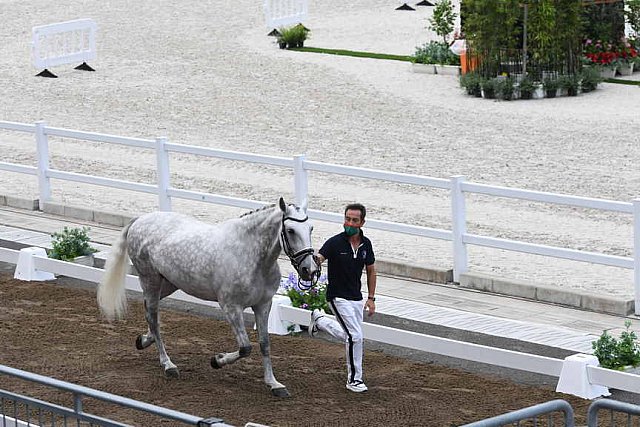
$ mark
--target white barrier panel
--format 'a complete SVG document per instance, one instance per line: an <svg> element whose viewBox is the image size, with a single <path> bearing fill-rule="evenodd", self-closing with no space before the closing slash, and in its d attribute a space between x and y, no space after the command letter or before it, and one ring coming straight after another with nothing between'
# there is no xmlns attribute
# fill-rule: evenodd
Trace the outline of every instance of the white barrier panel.
<svg viewBox="0 0 640 427"><path fill-rule="evenodd" d="M307 19L308 11L308 0L265 0L264 7L265 20L267 28L272 29L277 29L284 26L288 26L302 23L303 21Z"/></svg>
<svg viewBox="0 0 640 427"><path fill-rule="evenodd" d="M58 65L78 62L83 64L96 58L96 35L97 27L93 19L80 19L65 22L33 27L32 32L32 55L33 63L36 68L43 69Z"/></svg>

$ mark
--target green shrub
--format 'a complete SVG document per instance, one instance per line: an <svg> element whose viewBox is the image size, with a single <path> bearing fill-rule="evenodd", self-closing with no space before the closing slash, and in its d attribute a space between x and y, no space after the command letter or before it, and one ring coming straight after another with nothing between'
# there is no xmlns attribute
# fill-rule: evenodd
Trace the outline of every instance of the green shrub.
<svg viewBox="0 0 640 427"><path fill-rule="evenodd" d="M461 75L459 79L460 85L465 89L468 95L477 96L481 96L481 77L476 73L468 73Z"/></svg>
<svg viewBox="0 0 640 427"><path fill-rule="evenodd" d="M499 86L498 78L492 78L490 79L485 79L481 80L481 87L483 92L484 98L490 99L494 99Z"/></svg>
<svg viewBox="0 0 640 427"><path fill-rule="evenodd" d="M452 52L451 52L447 43L432 41L420 47L417 47L414 56L414 60L416 63L449 65L460 65L460 58Z"/></svg>
<svg viewBox="0 0 640 427"><path fill-rule="evenodd" d="M537 87L533 80L527 75L521 79L519 85L520 99L531 99Z"/></svg>
<svg viewBox="0 0 640 427"><path fill-rule="evenodd" d="M564 89L566 89L569 96L576 96L580 85L580 78L576 75L562 75L559 80L559 86Z"/></svg>
<svg viewBox="0 0 640 427"><path fill-rule="evenodd" d="M637 336L634 331L630 331L631 321L625 320L625 331L622 332L618 340L604 331L598 340L591 343L594 350L594 354L598 359L601 366L610 369L622 370L626 366L631 366L635 367L640 365L640 345L637 341Z"/></svg>
<svg viewBox="0 0 640 427"><path fill-rule="evenodd" d="M497 82L497 91L500 95L503 100L510 100L513 98L514 88L514 83L513 79L509 78L505 78Z"/></svg>
<svg viewBox="0 0 640 427"><path fill-rule="evenodd" d="M583 67L583 68L580 74L581 83L581 87L583 92L588 92L592 91L596 89L598 84L602 82L603 80L599 71L596 67Z"/></svg>
<svg viewBox="0 0 640 427"><path fill-rule="evenodd" d="M58 232L51 234L52 240L52 248L47 257L57 259L66 261L70 261L77 257L88 255L98 251L90 245L88 233L90 227L74 228L64 227L62 232Z"/></svg>
<svg viewBox="0 0 640 427"><path fill-rule="evenodd" d="M550 77L548 77L543 80L543 89L544 87L546 97L550 98L554 98L556 96L557 90L559 86L559 82L556 78Z"/></svg>
<svg viewBox="0 0 640 427"><path fill-rule="evenodd" d="M305 41L308 37L309 30L302 25L300 24L291 27L284 27L279 29L278 44L286 44L287 48L303 47Z"/></svg>

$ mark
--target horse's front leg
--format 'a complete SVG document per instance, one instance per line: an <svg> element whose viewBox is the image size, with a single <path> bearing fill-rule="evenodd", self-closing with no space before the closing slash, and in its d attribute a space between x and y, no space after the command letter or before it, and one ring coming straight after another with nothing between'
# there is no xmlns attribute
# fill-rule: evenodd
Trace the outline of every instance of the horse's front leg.
<svg viewBox="0 0 640 427"><path fill-rule="evenodd" d="M282 384L277 381L273 373L270 355L270 340L268 330L268 320L272 302L271 299L266 302L252 307L255 317L260 348L262 355L264 371L264 381L270 388L273 395L277 397L289 397L290 395L285 385Z"/></svg>
<svg viewBox="0 0 640 427"><path fill-rule="evenodd" d="M235 362L240 358L249 356L252 348L244 325L243 308L238 306L231 306L226 304L221 307L235 334L239 349L238 351L227 353L219 353L211 358L211 366L216 369L222 368L224 366Z"/></svg>

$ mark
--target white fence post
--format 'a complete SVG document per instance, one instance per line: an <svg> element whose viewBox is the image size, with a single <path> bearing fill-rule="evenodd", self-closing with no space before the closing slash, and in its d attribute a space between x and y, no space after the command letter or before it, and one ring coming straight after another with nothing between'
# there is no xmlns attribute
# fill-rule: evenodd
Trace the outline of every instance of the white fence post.
<svg viewBox="0 0 640 427"><path fill-rule="evenodd" d="M294 182L295 198L295 202L297 206L302 206L308 203L308 176L307 172L304 167L305 155L295 155L294 158Z"/></svg>
<svg viewBox="0 0 640 427"><path fill-rule="evenodd" d="M466 232L466 211L464 194L461 188L461 184L465 181L465 177L460 175L451 177L451 182L452 186L451 191L452 221L452 227L453 267L453 281L459 283L460 274L468 271L468 258L466 245L463 241L463 237Z"/></svg>
<svg viewBox="0 0 640 427"><path fill-rule="evenodd" d="M35 135L36 137L37 161L37 171L40 203L48 202L51 198L51 193L50 180L48 176L49 164L49 155L48 138L45 132L45 128L46 124L45 121L39 121L35 123L36 129ZM42 209L42 204L39 208Z"/></svg>
<svg viewBox="0 0 640 427"><path fill-rule="evenodd" d="M171 211L171 199L168 193L170 182L169 160L165 145L167 141L167 137L160 137L156 139L157 169L157 182L158 190L159 210L164 211Z"/></svg>
<svg viewBox="0 0 640 427"><path fill-rule="evenodd" d="M634 228L633 226L634 244L633 254L634 266L634 310L636 315L640 315L640 199L633 199L633 220Z"/></svg>

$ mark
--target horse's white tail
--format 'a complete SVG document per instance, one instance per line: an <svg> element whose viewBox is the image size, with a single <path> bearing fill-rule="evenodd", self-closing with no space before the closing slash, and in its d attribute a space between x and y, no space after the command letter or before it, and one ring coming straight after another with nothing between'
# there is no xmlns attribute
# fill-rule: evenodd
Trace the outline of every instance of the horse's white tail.
<svg viewBox="0 0 640 427"><path fill-rule="evenodd" d="M101 282L98 287L97 296L97 301L102 313L109 321L122 318L126 312L127 306L125 280L127 265L127 238L128 230L135 220L132 220L123 230L119 238L113 245L105 266L105 273Z"/></svg>

